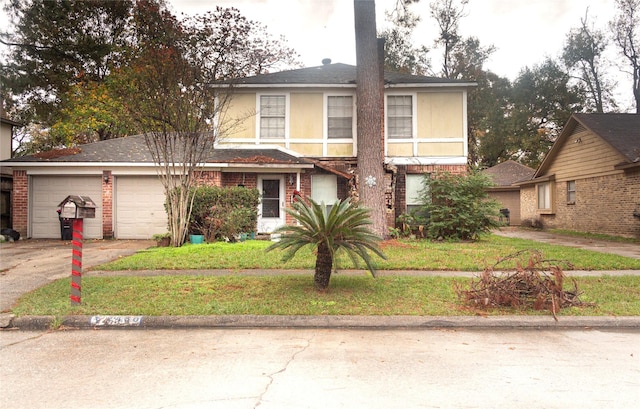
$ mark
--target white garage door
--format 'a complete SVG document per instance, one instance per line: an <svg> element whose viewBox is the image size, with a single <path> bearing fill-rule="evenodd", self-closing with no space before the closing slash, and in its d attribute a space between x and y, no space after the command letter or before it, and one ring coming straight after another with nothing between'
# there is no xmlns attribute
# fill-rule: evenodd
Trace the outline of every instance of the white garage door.
<svg viewBox="0 0 640 409"><path fill-rule="evenodd" d="M101 180L100 176L32 176L29 202L31 209L30 216L31 238L61 238L60 224L56 210L59 203L70 195L89 196L96 204L95 219L85 219L83 225L84 238L98 239L102 238L102 199Z"/></svg>
<svg viewBox="0 0 640 409"><path fill-rule="evenodd" d="M157 176L116 176L115 181L115 236L119 239L149 239L155 234L160 234L168 231L167 216L164 206L165 200L164 189Z"/></svg>

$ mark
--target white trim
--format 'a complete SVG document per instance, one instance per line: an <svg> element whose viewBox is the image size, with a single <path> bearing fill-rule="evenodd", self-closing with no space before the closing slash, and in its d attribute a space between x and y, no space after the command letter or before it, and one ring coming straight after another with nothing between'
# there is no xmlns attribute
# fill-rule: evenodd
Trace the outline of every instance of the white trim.
<svg viewBox="0 0 640 409"><path fill-rule="evenodd" d="M385 157L385 163L393 165L467 165L467 158L462 156L456 156L454 157Z"/></svg>
<svg viewBox="0 0 640 409"><path fill-rule="evenodd" d="M260 84L234 84L232 88L267 88L271 89L276 88L343 88L356 89L358 85L354 84L312 83L306 84L276 83ZM478 84L474 82L465 82L463 83L399 83L401 84L389 83L385 83L385 89L398 88L456 88L476 87Z"/></svg>

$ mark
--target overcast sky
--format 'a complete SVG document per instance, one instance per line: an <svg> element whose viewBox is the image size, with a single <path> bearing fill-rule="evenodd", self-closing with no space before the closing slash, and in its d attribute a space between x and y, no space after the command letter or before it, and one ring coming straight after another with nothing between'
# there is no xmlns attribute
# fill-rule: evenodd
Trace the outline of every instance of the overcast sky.
<svg viewBox="0 0 640 409"><path fill-rule="evenodd" d="M607 24L615 15L614 0L470 0L466 8L468 15L461 20L460 31L463 36L476 36L484 46L493 45L497 48L486 67L497 74L513 80L523 67L541 63L546 56L558 57L569 28L580 26L580 21L589 7L588 20L600 28L607 29ZM353 7L354 0L168 0L175 14L200 14L218 5L225 7L236 7L249 19L258 21L266 25L269 33L285 36L289 45L298 52L305 67L321 65L322 58L330 58L334 62L355 64L355 41ZM437 34L436 24L429 14L429 0L422 0L411 8L422 20L414 35L414 42L431 47ZM378 31L386 26L385 11L393 10L396 0L375 0ZM630 77L613 67L612 72L625 87L624 92L630 95ZM612 46L610 58L613 62L624 63ZM434 69L439 67L438 54L434 51L432 57Z"/></svg>

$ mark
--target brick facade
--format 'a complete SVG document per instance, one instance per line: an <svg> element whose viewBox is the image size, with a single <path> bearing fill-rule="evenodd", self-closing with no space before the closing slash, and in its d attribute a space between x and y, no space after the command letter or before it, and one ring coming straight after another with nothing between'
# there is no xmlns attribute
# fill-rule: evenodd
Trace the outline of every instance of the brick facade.
<svg viewBox="0 0 640 409"><path fill-rule="evenodd" d="M563 229L593 233L600 233L618 236L640 238L640 219L633 216L634 209L640 211L640 169L630 172L576 180L576 199L575 204L567 204L566 182L554 182L555 208L553 214L538 214L536 193L535 186L531 185L521 190L521 214L523 219L540 219L545 227Z"/></svg>
<svg viewBox="0 0 640 409"><path fill-rule="evenodd" d="M17 170L13 172L12 210L11 208L12 213L13 229L19 232L22 237L27 237L28 223L28 179L26 171L22 170L18 171Z"/></svg>
<svg viewBox="0 0 640 409"><path fill-rule="evenodd" d="M114 237L113 220L113 179L111 171L103 171L102 180L102 230L104 239L111 239Z"/></svg>

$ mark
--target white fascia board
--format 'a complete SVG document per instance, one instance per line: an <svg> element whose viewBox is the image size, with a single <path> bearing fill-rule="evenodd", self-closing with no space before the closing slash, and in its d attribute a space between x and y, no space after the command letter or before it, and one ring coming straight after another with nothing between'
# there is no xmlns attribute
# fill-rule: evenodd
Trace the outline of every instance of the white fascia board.
<svg viewBox="0 0 640 409"><path fill-rule="evenodd" d="M463 156L458 156L456 157L385 157L385 164L398 165L467 165L467 158Z"/></svg>
<svg viewBox="0 0 640 409"><path fill-rule="evenodd" d="M470 82L468 83L411 83L389 84L391 83L385 84L385 88L457 88L476 87L478 83Z"/></svg>
<svg viewBox="0 0 640 409"><path fill-rule="evenodd" d="M355 89L357 84L300 84L278 83L274 83L272 84L236 84L231 87L231 89L236 88L267 88L277 90L291 88L350 88Z"/></svg>

